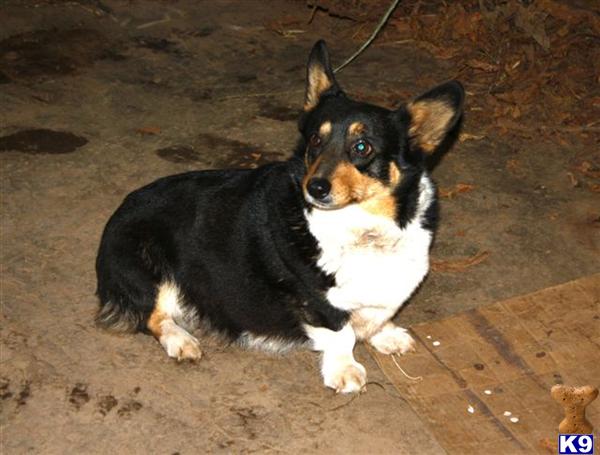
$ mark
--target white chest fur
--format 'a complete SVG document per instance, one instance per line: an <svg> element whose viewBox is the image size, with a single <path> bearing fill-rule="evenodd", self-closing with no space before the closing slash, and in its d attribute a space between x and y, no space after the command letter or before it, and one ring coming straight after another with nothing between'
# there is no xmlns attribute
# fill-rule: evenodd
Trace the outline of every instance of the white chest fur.
<svg viewBox="0 0 600 455"><path fill-rule="evenodd" d="M337 285L329 290L328 299L333 306L349 311L372 309L391 317L409 297L428 272L428 253L432 237L431 232L421 227L422 216L432 200L433 189L428 178L423 176L417 213L415 219L402 229L393 221L387 218L367 212L358 205L351 205L338 210L321 210L315 209L306 214L310 231L318 240L322 253L317 264L325 271L335 275Z"/></svg>

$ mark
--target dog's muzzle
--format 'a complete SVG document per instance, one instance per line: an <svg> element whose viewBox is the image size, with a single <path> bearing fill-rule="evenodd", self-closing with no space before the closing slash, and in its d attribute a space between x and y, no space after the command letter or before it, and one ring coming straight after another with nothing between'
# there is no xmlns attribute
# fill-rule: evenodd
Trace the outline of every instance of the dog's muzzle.
<svg viewBox="0 0 600 455"><path fill-rule="evenodd" d="M311 178L308 182L304 193L306 201L318 208L327 210L336 208L333 205L333 199L331 195L331 184L327 179L321 178Z"/></svg>

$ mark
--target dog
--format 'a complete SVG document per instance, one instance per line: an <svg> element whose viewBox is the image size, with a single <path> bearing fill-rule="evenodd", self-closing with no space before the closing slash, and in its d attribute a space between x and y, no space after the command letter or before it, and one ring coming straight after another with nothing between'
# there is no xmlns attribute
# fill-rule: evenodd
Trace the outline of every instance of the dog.
<svg viewBox="0 0 600 455"><path fill-rule="evenodd" d="M162 178L129 194L109 220L102 235L96 263L99 305L96 321L101 326L111 330L149 333L159 341L169 357L181 360L198 360L203 353L192 331L207 327L239 345L283 352L300 345L322 353L321 372L325 386L342 393L360 392L366 384L366 369L353 358L355 341L362 339L382 354L405 353L414 349L415 343L407 331L390 321L428 273L429 251L438 218L436 191L425 165L427 155L437 150L455 128L462 114L464 90L458 81L447 82L393 110L353 100L337 85L324 41L315 43L308 60L304 106L299 121L300 138L291 158L252 169L196 171Z"/></svg>

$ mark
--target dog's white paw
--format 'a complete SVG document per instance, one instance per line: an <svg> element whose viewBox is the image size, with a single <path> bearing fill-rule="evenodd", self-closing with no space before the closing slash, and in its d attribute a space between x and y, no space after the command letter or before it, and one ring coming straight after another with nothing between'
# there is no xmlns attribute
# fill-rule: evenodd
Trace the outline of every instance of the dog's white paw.
<svg viewBox="0 0 600 455"><path fill-rule="evenodd" d="M175 325L172 325L169 330L164 331L160 339L161 344L167 353L169 357L175 358L179 361L186 360L199 360L202 356L202 352L198 340L184 329Z"/></svg>
<svg viewBox="0 0 600 455"><path fill-rule="evenodd" d="M380 353L388 355L396 353L403 354L416 350L416 342L407 331L407 330L390 323L386 325L377 333L369 339L369 343Z"/></svg>
<svg viewBox="0 0 600 455"><path fill-rule="evenodd" d="M366 384L366 379L367 377L365 368L359 363L355 361L351 361L349 362L341 363L330 369L324 373L324 385L333 389L338 393L353 393L360 392Z"/></svg>

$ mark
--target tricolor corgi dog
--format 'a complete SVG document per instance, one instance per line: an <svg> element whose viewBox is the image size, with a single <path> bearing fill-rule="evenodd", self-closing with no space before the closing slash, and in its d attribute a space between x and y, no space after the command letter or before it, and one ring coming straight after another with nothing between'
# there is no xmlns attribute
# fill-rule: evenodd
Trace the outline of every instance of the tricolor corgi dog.
<svg viewBox="0 0 600 455"><path fill-rule="evenodd" d="M366 370L352 355L356 341L361 339L383 354L406 353L416 345L407 331L390 321L428 273L428 255L438 216L436 190L425 167L425 158L441 144L461 118L464 90L457 81L445 83L393 110L353 100L344 93L334 78L325 43L319 40L313 48L308 61L305 100L299 123L300 137L293 155L286 161L268 164L256 169L196 171L162 178L129 194L105 226L96 263L100 307L96 318L100 326L114 330L147 332L156 338L169 356L178 360L197 360L202 356L201 343L193 334L199 328L211 330L240 345L281 352L299 346L322 352L321 371L325 385L341 393L359 392L366 384Z"/></svg>

